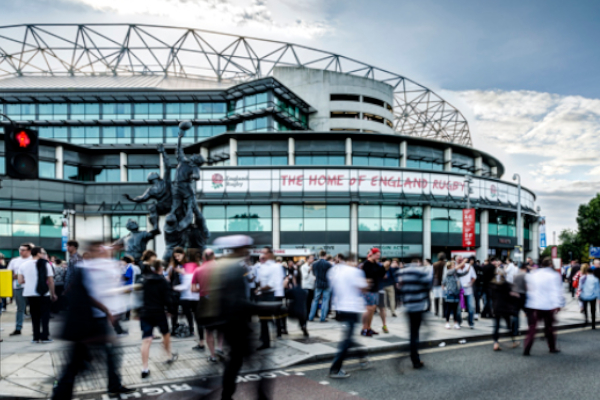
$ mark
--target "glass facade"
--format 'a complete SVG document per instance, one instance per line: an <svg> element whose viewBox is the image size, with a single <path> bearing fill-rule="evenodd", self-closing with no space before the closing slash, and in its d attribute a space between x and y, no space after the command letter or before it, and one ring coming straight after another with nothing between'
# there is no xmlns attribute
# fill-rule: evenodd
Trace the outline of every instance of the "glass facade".
<svg viewBox="0 0 600 400"><path fill-rule="evenodd" d="M295 165L301 166L318 165L324 165L341 166L345 165L345 155L295 155Z"/></svg>
<svg viewBox="0 0 600 400"><path fill-rule="evenodd" d="M64 167L64 179L69 180L87 182L109 183L112 182L120 182L120 168L105 168L99 167L77 166L65 164ZM147 180L144 175L144 179L139 182ZM139 170L144 172L144 169Z"/></svg>
<svg viewBox="0 0 600 400"><path fill-rule="evenodd" d="M350 228L350 209L349 205L306 205L280 205L280 231L348 231Z"/></svg>
<svg viewBox="0 0 600 400"><path fill-rule="evenodd" d="M489 216L488 233L491 236L503 236L516 237L516 214L507 212L499 211L494 211L490 210Z"/></svg>
<svg viewBox="0 0 600 400"><path fill-rule="evenodd" d="M407 168L421 169L426 170L439 171L443 171L444 168L443 163L440 163L431 161L421 160L407 159Z"/></svg>
<svg viewBox="0 0 600 400"><path fill-rule="evenodd" d="M352 156L352 162L353 166L361 166L384 167L399 167L400 165L399 158L393 157L364 156Z"/></svg>
<svg viewBox="0 0 600 400"><path fill-rule="evenodd" d="M17 211L12 211L0 210L0 236L36 237L53 238L61 238L62 214L58 213L37 212L25 211L27 212Z"/></svg>
<svg viewBox="0 0 600 400"><path fill-rule="evenodd" d="M415 207L396 205L358 205L358 231L410 232L420 232L423 230L422 207Z"/></svg>
<svg viewBox="0 0 600 400"><path fill-rule="evenodd" d="M140 231L147 231L147 215L112 215L111 218L111 228L112 240L117 240L128 235L129 232L126 228L127 221L131 219L137 222L139 226Z"/></svg>
<svg viewBox="0 0 600 400"><path fill-rule="evenodd" d="M216 205L207 205L203 207L203 212L209 231L214 232L260 232L272 230L272 209L271 205L228 205L224 206Z"/></svg>
<svg viewBox="0 0 600 400"><path fill-rule="evenodd" d="M455 233L462 234L462 209L453 209L437 208L431 207L431 233ZM477 210L475 232L478 235L480 231L479 214Z"/></svg>
<svg viewBox="0 0 600 400"><path fill-rule="evenodd" d="M148 174L154 172L160 174L160 168L127 168L127 182L146 182Z"/></svg>
<svg viewBox="0 0 600 400"><path fill-rule="evenodd" d="M288 156L238 156L238 166L277 166L288 165Z"/></svg>

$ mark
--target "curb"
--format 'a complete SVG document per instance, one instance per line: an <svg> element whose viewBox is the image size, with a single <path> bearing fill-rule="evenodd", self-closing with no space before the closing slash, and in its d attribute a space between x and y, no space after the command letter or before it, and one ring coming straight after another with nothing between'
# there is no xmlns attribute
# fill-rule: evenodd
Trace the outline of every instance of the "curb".
<svg viewBox="0 0 600 400"><path fill-rule="evenodd" d="M420 342L419 349L425 349L438 347L440 343L444 342L448 345L452 345L461 344L460 341L465 340L471 342L480 342L492 339L493 335L490 333L459 338L431 340ZM370 355L383 353L393 351L408 351L410 347L409 341L403 341L398 343L393 344L368 347L361 347L361 351ZM297 365L309 364L315 362L333 360L337 352L334 348L334 352L309 356L302 360L287 366L287 368ZM555 326L555 331L560 331L585 327L587 326L583 323L571 324ZM500 334L500 338L508 338L512 336L509 333L505 332ZM518 331L520 336L526 335L529 330L523 329ZM543 333L545 328L536 328L536 334ZM349 354L354 354L360 351L357 349L350 349Z"/></svg>

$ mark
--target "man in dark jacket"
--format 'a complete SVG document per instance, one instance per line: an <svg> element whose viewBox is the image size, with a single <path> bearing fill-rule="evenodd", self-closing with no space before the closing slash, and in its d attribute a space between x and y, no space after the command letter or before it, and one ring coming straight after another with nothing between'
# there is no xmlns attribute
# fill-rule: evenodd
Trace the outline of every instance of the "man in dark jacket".
<svg viewBox="0 0 600 400"><path fill-rule="evenodd" d="M309 316L309 321L313 321L317 311L320 299L322 299L320 322L325 322L329 311L329 306L331 293L331 289L327 277L327 273L333 266L325 259L327 255L326 251L322 250L319 253L320 259L312 264L312 272L316 278L315 287L315 292Z"/></svg>
<svg viewBox="0 0 600 400"><path fill-rule="evenodd" d="M156 326L163 336L163 346L168 356L167 363L172 363L177 360L178 354L172 353L169 328L166 316L166 310L171 302L171 289L163 274L163 262L158 260L153 263L151 271L144 276L143 285L143 304L140 315L140 322L142 333L142 340L141 354L143 363L141 377L144 378L148 377L150 373L148 365L150 348L153 340L153 330Z"/></svg>
<svg viewBox="0 0 600 400"><path fill-rule="evenodd" d="M484 306L481 315L482 318L492 318L491 289L490 284L495 275L496 268L499 261L495 256L489 262L485 263L482 267L482 273L481 277L482 281Z"/></svg>
<svg viewBox="0 0 600 400"><path fill-rule="evenodd" d="M577 273L578 272L579 272L581 267L580 266L577 261L578 260L572 260L571 262L569 274L567 278L568 280L569 285L569 289L573 299L575 296L576 288L573 287L573 279Z"/></svg>

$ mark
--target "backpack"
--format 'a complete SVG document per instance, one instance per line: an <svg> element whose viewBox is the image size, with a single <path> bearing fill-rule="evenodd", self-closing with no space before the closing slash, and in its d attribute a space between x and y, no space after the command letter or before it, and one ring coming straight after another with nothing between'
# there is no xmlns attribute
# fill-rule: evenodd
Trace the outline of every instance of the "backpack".
<svg viewBox="0 0 600 400"><path fill-rule="evenodd" d="M445 287L445 291L446 293L454 296L458 296L460 292L461 287L459 279L456 275L457 274L453 274L451 275L447 275L446 278Z"/></svg>

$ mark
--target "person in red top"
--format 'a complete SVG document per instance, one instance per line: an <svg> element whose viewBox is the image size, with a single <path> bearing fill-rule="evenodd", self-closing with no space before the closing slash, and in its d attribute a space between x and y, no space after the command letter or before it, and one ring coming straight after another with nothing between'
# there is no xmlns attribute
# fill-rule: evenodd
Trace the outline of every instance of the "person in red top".
<svg viewBox="0 0 600 400"><path fill-rule="evenodd" d="M198 292L200 296L199 304L197 308L197 313L201 313L202 308L208 306L208 298L210 279L210 270L216 266L214 251L210 249L206 249L202 254L203 262L200 267L195 270L192 277L191 286L192 292ZM209 348L210 354L208 361L212 363L217 362L217 354L220 358L224 359L223 344L223 333L217 330L217 337L218 347L215 351L215 326L205 326L206 332L206 341ZM202 339L196 349L200 350L204 350L204 345ZM201 321L201 316L197 315L196 320Z"/></svg>

